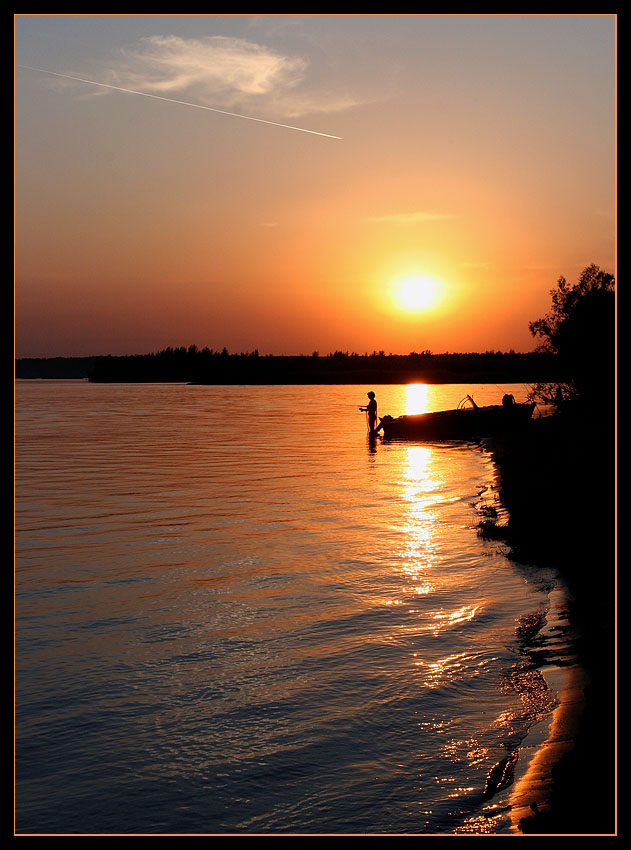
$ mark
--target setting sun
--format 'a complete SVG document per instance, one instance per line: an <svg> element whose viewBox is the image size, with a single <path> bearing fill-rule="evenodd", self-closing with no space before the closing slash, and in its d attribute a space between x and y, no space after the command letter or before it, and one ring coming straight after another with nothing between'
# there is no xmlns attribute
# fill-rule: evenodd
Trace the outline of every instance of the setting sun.
<svg viewBox="0 0 631 850"><path fill-rule="evenodd" d="M432 307L436 303L440 296L440 285L435 279L425 276L410 276L397 281L394 286L395 297L399 305L405 309L411 311L419 311Z"/></svg>

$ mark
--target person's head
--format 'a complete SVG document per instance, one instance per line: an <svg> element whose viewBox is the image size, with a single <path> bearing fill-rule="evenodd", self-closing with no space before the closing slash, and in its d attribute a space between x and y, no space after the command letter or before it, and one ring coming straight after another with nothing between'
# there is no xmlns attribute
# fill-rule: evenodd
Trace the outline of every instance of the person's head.
<svg viewBox="0 0 631 850"><path fill-rule="evenodd" d="M375 397L375 393L371 391L370 390L367 394L367 396L371 399L373 399Z"/></svg>

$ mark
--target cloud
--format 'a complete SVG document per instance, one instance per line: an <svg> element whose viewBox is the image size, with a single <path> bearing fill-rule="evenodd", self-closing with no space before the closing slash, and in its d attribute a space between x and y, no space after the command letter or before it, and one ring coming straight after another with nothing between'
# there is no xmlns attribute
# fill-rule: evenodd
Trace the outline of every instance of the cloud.
<svg viewBox="0 0 631 850"><path fill-rule="evenodd" d="M131 63L126 73L133 76L135 85L141 83L143 88L161 93L182 92L194 86L202 86L211 94L232 97L266 94L280 87L293 86L302 79L306 66L304 60L279 54L248 40L214 35L203 39L186 39L171 35L144 38L137 49L123 51L123 56Z"/></svg>
<svg viewBox="0 0 631 850"><path fill-rule="evenodd" d="M390 223L400 225L405 225L438 221L449 220L457 218L456 214L424 211L416 211L418 212L397 213L387 214L379 216L369 216L365 220L373 223Z"/></svg>
<svg viewBox="0 0 631 850"><path fill-rule="evenodd" d="M315 112L338 111L357 105L358 100L349 95L327 92L318 92L307 78L308 61L302 57L287 55L247 39L222 36L212 36L199 39L188 39L173 35L156 35L142 39L135 47L121 49L118 67L109 71L106 82L118 86L164 96L185 95L208 105L232 108L251 106L293 117Z"/></svg>

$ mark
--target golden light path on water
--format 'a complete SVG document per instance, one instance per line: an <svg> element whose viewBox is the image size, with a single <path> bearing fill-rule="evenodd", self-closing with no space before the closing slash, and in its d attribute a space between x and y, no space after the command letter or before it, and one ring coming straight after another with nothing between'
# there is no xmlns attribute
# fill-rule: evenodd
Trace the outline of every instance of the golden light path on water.
<svg viewBox="0 0 631 850"><path fill-rule="evenodd" d="M482 604L466 603L450 608L448 604L450 582L439 568L446 530L441 523L442 510L447 503L460 501L460 496L446 490L447 475L443 466L448 456L436 446L424 444L411 444L403 447L400 483L401 523L397 525L402 543L399 553L398 570L403 580L401 590L402 598L421 597L427 600L437 599L435 605L419 604L419 614L423 614L414 630L419 639L424 635L438 639L444 630L450 630L475 619L482 609ZM475 650L448 651L443 654L429 654L420 647L412 653L411 666L418 671L420 687L432 692L472 675L482 674L489 661ZM489 748L475 736L465 739L447 737L443 746L443 753L446 759L455 763L466 761L472 768L488 759ZM429 387L424 384L410 384L405 387L405 414L412 415L430 412ZM446 797L456 800L473 792L473 785L460 785L448 774L436 781L444 785ZM495 813L492 804L484 816L462 826L462 833L488 833ZM438 735L448 732L442 720L434 724L424 721L423 727ZM397 604L397 600L389 600L387 604ZM431 816L433 811L427 810L424 814Z"/></svg>

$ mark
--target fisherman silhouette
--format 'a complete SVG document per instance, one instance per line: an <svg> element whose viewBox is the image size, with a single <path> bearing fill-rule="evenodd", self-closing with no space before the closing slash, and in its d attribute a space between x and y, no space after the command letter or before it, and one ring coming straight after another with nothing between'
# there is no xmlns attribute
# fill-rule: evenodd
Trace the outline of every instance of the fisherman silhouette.
<svg viewBox="0 0 631 850"><path fill-rule="evenodd" d="M374 392L371 391L366 394L370 400L365 407L359 407L359 411L366 411L368 420L369 431L371 434L375 432L375 427L377 420L377 403Z"/></svg>

